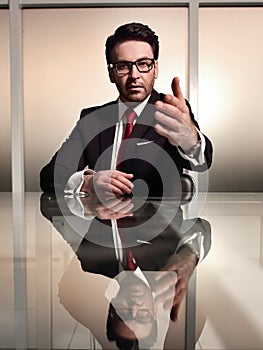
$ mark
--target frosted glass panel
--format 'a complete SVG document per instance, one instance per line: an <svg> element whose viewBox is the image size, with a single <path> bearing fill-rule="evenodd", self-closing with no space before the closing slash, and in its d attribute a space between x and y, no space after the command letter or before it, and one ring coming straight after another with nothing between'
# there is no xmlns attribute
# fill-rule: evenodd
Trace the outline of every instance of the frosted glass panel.
<svg viewBox="0 0 263 350"><path fill-rule="evenodd" d="M160 74L156 84L156 89L163 93L171 92L170 84L174 76L180 76L183 90L186 91L188 52L188 8L122 8L100 9L92 8L90 9L39 9L23 10L23 33L25 112L25 143L26 177L26 191L39 190L38 175L41 168L50 158L70 131L78 119L82 108L106 102L117 98L117 92L108 79L104 53L105 39L121 24L133 21L138 21L147 24L158 34L160 41Z"/></svg>
<svg viewBox="0 0 263 350"><path fill-rule="evenodd" d="M0 128L0 161L1 165L0 178L0 191L11 191L11 147L10 124L10 84L9 43L9 11L1 8L0 13L0 82L0 119L1 123Z"/></svg>
<svg viewBox="0 0 263 350"><path fill-rule="evenodd" d="M262 133L263 129L263 118L262 111L263 91L262 87L263 75L262 63L263 59L263 8L201 8L200 13L200 27L199 106L199 120L204 130L213 140L215 150L214 165L210 172L210 191L263 191L263 163L262 159L263 143Z"/></svg>

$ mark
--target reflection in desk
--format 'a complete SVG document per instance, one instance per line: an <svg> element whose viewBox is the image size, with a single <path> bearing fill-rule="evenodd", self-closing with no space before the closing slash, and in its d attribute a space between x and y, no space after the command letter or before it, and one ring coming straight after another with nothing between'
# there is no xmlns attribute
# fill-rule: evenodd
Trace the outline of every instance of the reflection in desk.
<svg viewBox="0 0 263 350"><path fill-rule="evenodd" d="M3 334L0 347L41 348L52 349L61 348L110 349L117 348L144 349L183 349L189 347L185 342L185 295L189 277L193 273L197 259L203 259L210 249L211 239L209 222L201 219L184 220L180 205L171 201L151 201L136 203L138 209L134 212L132 217L122 217L116 226L130 233L121 248L114 243L112 225L115 219L103 219L96 217L85 219L72 214L68 209L66 201L62 197L58 200L46 195L41 197L41 212L52 224L40 215L38 207L39 194L33 194L22 199L23 207L14 206L14 224L13 229L18 235L13 242L15 256L13 260L14 276L14 284L10 286L15 290L13 315L15 319L13 331ZM120 259L120 249L124 250L128 245L131 249L136 263L136 271L128 271L124 263L124 259ZM177 289L181 282L182 293Z"/></svg>

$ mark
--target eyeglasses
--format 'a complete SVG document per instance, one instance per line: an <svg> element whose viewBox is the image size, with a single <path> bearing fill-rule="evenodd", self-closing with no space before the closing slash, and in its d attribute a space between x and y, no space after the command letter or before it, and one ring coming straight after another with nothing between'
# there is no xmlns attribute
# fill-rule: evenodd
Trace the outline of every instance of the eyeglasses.
<svg viewBox="0 0 263 350"><path fill-rule="evenodd" d="M130 320L134 320L139 323L141 324L145 324L152 323L153 321L153 316L149 309L138 309L138 310L135 316L132 315L132 310L128 309L116 309L115 312L122 320L126 321Z"/></svg>
<svg viewBox="0 0 263 350"><path fill-rule="evenodd" d="M125 75L131 72L133 65L135 65L137 69L140 73L146 73L150 71L154 66L154 62L155 62L154 58L143 58L137 60L133 62L127 61L122 61L114 63L108 65L109 68L115 68L116 72L120 75Z"/></svg>

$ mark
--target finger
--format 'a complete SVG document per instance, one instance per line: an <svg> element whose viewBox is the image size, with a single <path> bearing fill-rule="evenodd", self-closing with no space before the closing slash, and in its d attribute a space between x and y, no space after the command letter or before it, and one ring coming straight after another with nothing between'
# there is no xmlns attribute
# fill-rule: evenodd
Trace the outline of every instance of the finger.
<svg viewBox="0 0 263 350"><path fill-rule="evenodd" d="M177 273L171 269L172 270L166 269L165 270L161 270L156 273L155 276L155 281L159 283L156 286L156 292L158 289L158 285L160 285L165 284L169 286L171 285L175 285L175 284L177 280Z"/></svg>
<svg viewBox="0 0 263 350"><path fill-rule="evenodd" d="M115 195L121 196L126 193L120 188L118 180L114 180L113 184L113 179L110 177L106 176L102 178L97 180L94 184L94 189L96 194L100 200L103 199L103 204L108 200L106 199Z"/></svg>
<svg viewBox="0 0 263 350"><path fill-rule="evenodd" d="M122 200L114 195L110 195L112 196L107 197L105 202L102 204L105 206L110 209L111 209L117 206L121 201Z"/></svg>
<svg viewBox="0 0 263 350"><path fill-rule="evenodd" d="M133 178L133 174L122 172L118 170L116 170L112 172L114 173L114 174L123 176L124 177L128 179L129 179Z"/></svg>
<svg viewBox="0 0 263 350"><path fill-rule="evenodd" d="M119 203L113 205L112 201L105 200L100 208L104 208L109 211L113 213L127 213L132 211L133 205L131 204L124 205ZM118 200L119 201L116 196L115 194L116 200Z"/></svg>
<svg viewBox="0 0 263 350"><path fill-rule="evenodd" d="M124 178L118 179L120 178L112 178L111 181L111 185L118 188L119 189L124 193L122 194L130 194L134 186L131 182ZM115 191L114 193L116 193Z"/></svg>
<svg viewBox="0 0 263 350"><path fill-rule="evenodd" d="M160 112L155 112L155 114L154 115L156 120L164 126L169 128L170 129L174 131L179 131L180 122L177 120L168 116L167 115Z"/></svg>
<svg viewBox="0 0 263 350"><path fill-rule="evenodd" d="M132 189L134 187L132 182L129 180L133 178L133 174L129 174L118 171L114 171L111 176L111 179L115 179L122 183L124 185Z"/></svg>
<svg viewBox="0 0 263 350"><path fill-rule="evenodd" d="M101 196L101 194L106 195L112 195L112 194L116 195L121 196L125 194L119 187L114 185L110 183L104 183L97 186L96 191L97 194Z"/></svg>
<svg viewBox="0 0 263 350"><path fill-rule="evenodd" d="M182 101L183 99L184 101L184 99L181 89L180 85L180 81L178 77L174 77L176 78L173 78L172 83L172 89L174 96L178 98L178 99Z"/></svg>
<svg viewBox="0 0 263 350"><path fill-rule="evenodd" d="M173 96L169 95L166 95L165 98L166 102L158 101L155 104L157 111L164 113L168 115L173 118L177 119L179 121L182 119L184 114L188 112L185 103L179 102L178 103L179 100Z"/></svg>
<svg viewBox="0 0 263 350"><path fill-rule="evenodd" d="M110 194L118 194L116 195L130 194L134 186L133 183L127 178L132 178L133 176L132 174L128 174L117 171L106 171L96 176L94 183L95 186L98 191L104 191Z"/></svg>
<svg viewBox="0 0 263 350"><path fill-rule="evenodd" d="M170 319L174 322L177 320L178 316L179 309L180 305L177 305L177 304L173 306L170 313Z"/></svg>
<svg viewBox="0 0 263 350"><path fill-rule="evenodd" d="M175 288L173 287L171 287L167 289L158 294L155 294L155 296L154 300L156 303L160 303L162 302L167 305L166 306L164 305L165 308L169 307L168 306L168 304L171 308L171 304L174 299L175 292Z"/></svg>
<svg viewBox="0 0 263 350"><path fill-rule="evenodd" d="M117 219L115 220L121 219L125 217L129 217L133 216L133 213L125 213L115 212L111 212L109 215L109 219Z"/></svg>
<svg viewBox="0 0 263 350"><path fill-rule="evenodd" d="M111 208L112 211L122 213L131 213L134 206L135 205L131 202L123 202L120 204L116 205L116 206Z"/></svg>
<svg viewBox="0 0 263 350"><path fill-rule="evenodd" d="M159 124L156 124L154 127L155 131L160 135L167 138L171 144L175 146L179 146L179 144L176 140L176 132L169 130L163 126Z"/></svg>
<svg viewBox="0 0 263 350"><path fill-rule="evenodd" d="M126 201L122 201L118 204L115 206L114 206L113 210L117 211L121 211L123 212L124 210L128 211L132 209L134 206L134 202L130 200Z"/></svg>

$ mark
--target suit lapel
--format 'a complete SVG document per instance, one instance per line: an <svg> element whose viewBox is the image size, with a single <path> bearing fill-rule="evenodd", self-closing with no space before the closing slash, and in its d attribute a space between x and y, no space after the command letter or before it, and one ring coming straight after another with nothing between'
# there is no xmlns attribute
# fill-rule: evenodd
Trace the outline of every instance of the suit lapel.
<svg viewBox="0 0 263 350"><path fill-rule="evenodd" d="M99 110L100 115L101 125L101 131L99 135L99 143L100 155L102 155L105 151L106 150L113 145L116 126L116 124L118 120L118 105L117 101L115 101L110 103L107 107L104 107L100 112ZM101 162L100 160L101 165L100 167L104 169L108 169L110 168L111 160L111 156L108 156L108 152L106 152L105 156L102 156ZM112 154L111 150L109 154Z"/></svg>

